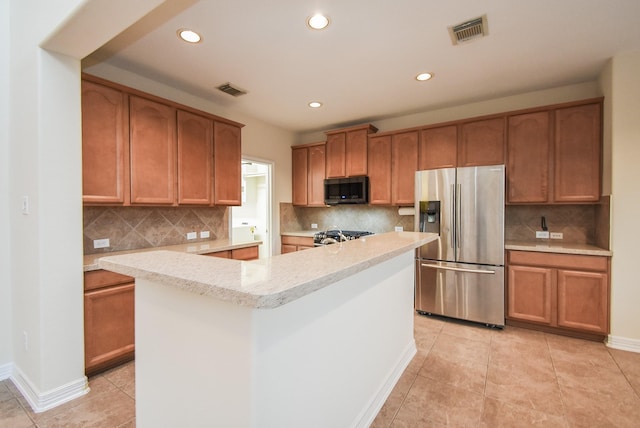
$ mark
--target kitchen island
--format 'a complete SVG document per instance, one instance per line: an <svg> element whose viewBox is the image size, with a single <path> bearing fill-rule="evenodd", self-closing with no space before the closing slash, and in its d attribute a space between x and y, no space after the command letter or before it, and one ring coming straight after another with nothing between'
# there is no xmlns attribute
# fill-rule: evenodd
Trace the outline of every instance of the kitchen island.
<svg viewBox="0 0 640 428"><path fill-rule="evenodd" d="M218 259L172 252L151 252L100 258L100 268L136 277L136 417L138 426L326 427L369 426L416 350L413 330L414 249L434 239L437 235L411 232L393 232L251 262Z"/></svg>

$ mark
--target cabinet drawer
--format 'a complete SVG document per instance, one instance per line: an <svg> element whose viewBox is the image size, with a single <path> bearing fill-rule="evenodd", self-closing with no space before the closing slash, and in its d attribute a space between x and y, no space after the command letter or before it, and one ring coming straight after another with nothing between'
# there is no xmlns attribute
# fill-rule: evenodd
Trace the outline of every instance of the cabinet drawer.
<svg viewBox="0 0 640 428"><path fill-rule="evenodd" d="M581 270L606 272L608 267L608 257L594 256L537 252L529 251L508 251L509 264L537 265L568 269L577 269Z"/></svg>
<svg viewBox="0 0 640 428"><path fill-rule="evenodd" d="M314 247L313 241L313 237L288 236L281 236L281 243L284 245L297 245L310 247Z"/></svg>
<svg viewBox="0 0 640 428"><path fill-rule="evenodd" d="M236 249L231 250L231 258L237 260L254 260L259 257L259 253L258 246L253 246L249 247Z"/></svg>
<svg viewBox="0 0 640 428"><path fill-rule="evenodd" d="M104 270L96 270L94 271L89 271L84 273L84 290L87 291L120 284L130 283L134 282L134 278L132 277Z"/></svg>

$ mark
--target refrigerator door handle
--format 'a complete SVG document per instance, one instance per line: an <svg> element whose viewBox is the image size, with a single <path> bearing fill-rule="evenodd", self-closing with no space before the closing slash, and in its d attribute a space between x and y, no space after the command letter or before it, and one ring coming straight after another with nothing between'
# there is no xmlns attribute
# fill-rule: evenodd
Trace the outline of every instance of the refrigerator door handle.
<svg viewBox="0 0 640 428"><path fill-rule="evenodd" d="M462 215L461 196L461 184L457 184L457 188L456 197L457 200L456 204L457 208L456 219L456 242L457 248L461 248L462 232L462 223L461 219Z"/></svg>
<svg viewBox="0 0 640 428"><path fill-rule="evenodd" d="M455 184L452 184L451 187L451 212L453 216L453 221L452 230L450 234L451 240L451 247L455 252L456 246L456 232L457 232L456 228L457 224L456 207L455 188Z"/></svg>
<svg viewBox="0 0 640 428"><path fill-rule="evenodd" d="M495 270L490 270L470 269L462 268L432 264L421 263L421 266L428 268L446 270L453 271L470 273L485 274L495 274Z"/></svg>

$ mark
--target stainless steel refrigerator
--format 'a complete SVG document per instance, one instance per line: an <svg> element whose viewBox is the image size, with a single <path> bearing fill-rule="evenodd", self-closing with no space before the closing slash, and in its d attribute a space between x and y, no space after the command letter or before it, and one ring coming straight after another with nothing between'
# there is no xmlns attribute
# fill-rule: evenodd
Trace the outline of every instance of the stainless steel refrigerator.
<svg viewBox="0 0 640 428"><path fill-rule="evenodd" d="M504 187L505 173L503 165L492 166L449 168L416 172L415 225L417 231L438 233L440 238L419 248L416 252L416 283L415 308L420 313L435 314L482 323L503 328L505 319L504 302Z"/></svg>

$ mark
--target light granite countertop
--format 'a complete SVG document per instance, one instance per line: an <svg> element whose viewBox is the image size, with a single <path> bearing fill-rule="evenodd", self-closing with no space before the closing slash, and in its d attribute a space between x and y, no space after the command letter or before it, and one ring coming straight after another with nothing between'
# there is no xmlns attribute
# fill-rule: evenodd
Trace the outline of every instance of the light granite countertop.
<svg viewBox="0 0 640 428"><path fill-rule="evenodd" d="M585 244L545 242L515 241L505 241L505 250L514 250L529 251L544 252L568 254L584 255L603 256L611 257L613 255L612 251L601 248L596 246Z"/></svg>
<svg viewBox="0 0 640 428"><path fill-rule="evenodd" d="M254 246L262 244L262 241L234 241L230 239L216 239L218 240L203 241L192 243L174 245L122 251L85 255L83 262L85 272L99 269L98 260L103 257L141 253L145 253L163 250L197 255L242 248Z"/></svg>
<svg viewBox="0 0 640 428"><path fill-rule="evenodd" d="M275 308L314 292L349 276L414 249L437 238L437 234L410 232L390 232L373 235L350 241L252 261L243 261L205 257L196 257L192 254L173 251L161 251L143 252L99 258L99 268L176 287L195 293L254 308Z"/></svg>

